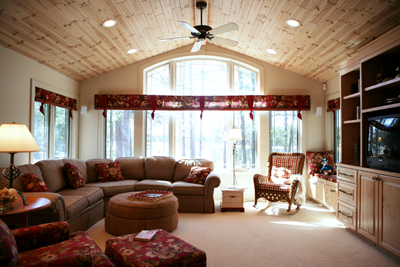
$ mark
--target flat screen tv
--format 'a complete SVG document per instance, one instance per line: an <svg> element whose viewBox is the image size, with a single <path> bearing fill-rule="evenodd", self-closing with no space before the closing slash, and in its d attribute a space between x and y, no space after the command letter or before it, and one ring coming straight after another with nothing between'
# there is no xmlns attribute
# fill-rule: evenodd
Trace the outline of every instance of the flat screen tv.
<svg viewBox="0 0 400 267"><path fill-rule="evenodd" d="M367 145L367 165L371 168L395 172L400 172L400 114L389 115L368 118Z"/></svg>

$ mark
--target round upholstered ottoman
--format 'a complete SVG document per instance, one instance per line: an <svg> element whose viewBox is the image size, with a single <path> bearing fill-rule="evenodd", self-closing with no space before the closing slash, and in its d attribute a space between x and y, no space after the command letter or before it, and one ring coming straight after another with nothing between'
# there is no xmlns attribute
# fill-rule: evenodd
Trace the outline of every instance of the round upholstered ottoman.
<svg viewBox="0 0 400 267"><path fill-rule="evenodd" d="M174 196L169 197L157 201L151 202L128 199L128 196L139 192L129 192L127 193L119 194L111 198L108 204L108 212L105 218L105 228L108 233L117 236L129 234L138 232L142 230L159 229L163 229L171 233L177 227L178 221L178 199Z"/></svg>

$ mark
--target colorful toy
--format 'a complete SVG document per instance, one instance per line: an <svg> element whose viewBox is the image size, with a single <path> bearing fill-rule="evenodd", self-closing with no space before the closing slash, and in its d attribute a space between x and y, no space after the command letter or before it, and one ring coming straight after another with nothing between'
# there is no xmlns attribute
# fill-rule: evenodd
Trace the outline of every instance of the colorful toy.
<svg viewBox="0 0 400 267"><path fill-rule="evenodd" d="M333 167L329 165L328 160L325 158L323 158L322 163L323 166L322 167L320 173L322 173L326 175L331 175L335 173L335 171Z"/></svg>

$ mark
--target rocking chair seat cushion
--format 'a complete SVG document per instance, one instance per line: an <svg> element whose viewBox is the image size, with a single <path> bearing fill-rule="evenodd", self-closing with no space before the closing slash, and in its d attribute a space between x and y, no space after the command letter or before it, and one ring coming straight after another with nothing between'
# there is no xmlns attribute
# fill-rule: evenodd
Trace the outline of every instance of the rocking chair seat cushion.
<svg viewBox="0 0 400 267"><path fill-rule="evenodd" d="M289 192L290 190L290 185L283 184L277 183L268 182L264 182L259 184L259 189L266 190L280 191L285 192Z"/></svg>

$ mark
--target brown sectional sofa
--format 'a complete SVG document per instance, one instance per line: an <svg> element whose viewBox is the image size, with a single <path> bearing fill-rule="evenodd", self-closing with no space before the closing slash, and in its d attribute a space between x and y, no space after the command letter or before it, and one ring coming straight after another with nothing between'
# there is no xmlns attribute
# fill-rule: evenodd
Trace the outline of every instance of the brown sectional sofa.
<svg viewBox="0 0 400 267"><path fill-rule="evenodd" d="M42 160L36 163L19 166L21 173L12 186L23 193L22 176L26 173L34 173L46 183L51 192L24 192L24 196L38 196L50 199L52 203L50 207L38 212L29 214L29 225L34 225L51 222L65 221L69 223L71 232L86 230L95 223L103 218L107 211L109 199L117 194L134 191L153 190L165 190L172 191L179 201L179 207L178 212L185 213L191 212L196 213L214 213L214 189L220 185L220 177L213 170L206 179L204 185L182 182L188 175L192 166L197 165L214 169L214 165L212 161L204 159L188 160L179 160L169 157L144 157L120 158L116 159L120 164L121 172L126 180L102 183L98 181L95 165L97 163L113 161L108 159L93 159L85 161L76 159ZM63 166L68 162L78 167L85 181L85 186L77 189L69 188L64 177ZM8 187L9 181L2 175L3 169L0 169L0 188Z"/></svg>

